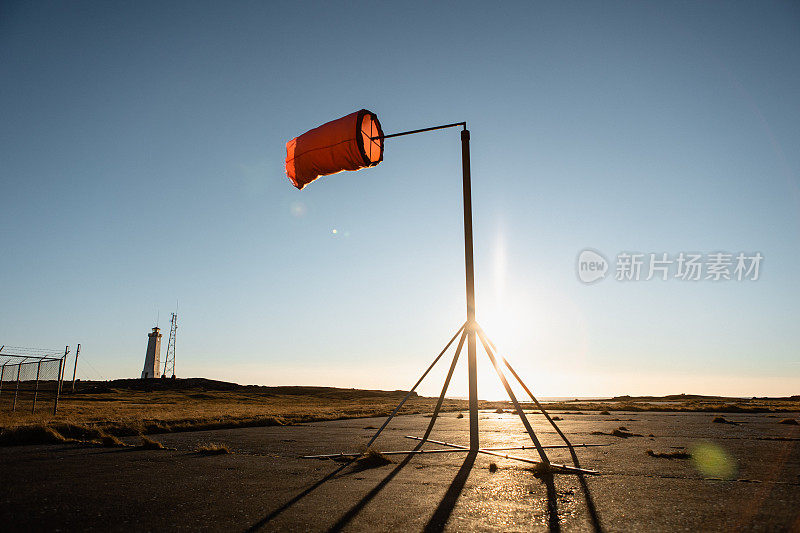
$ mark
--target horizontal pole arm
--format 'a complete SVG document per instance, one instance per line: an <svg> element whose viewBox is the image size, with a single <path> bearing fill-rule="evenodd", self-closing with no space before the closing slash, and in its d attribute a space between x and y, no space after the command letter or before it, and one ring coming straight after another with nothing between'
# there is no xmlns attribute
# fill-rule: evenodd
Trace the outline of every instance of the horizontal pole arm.
<svg viewBox="0 0 800 533"><path fill-rule="evenodd" d="M598 471L574 467L553 463L546 464L541 461L534 460L508 454L504 454L484 449L478 449L476 452L485 454L541 466L554 472L566 473L570 473L574 474L581 473L593 475L599 475ZM427 439L427 442L448 446L459 449L468 450L469 448L467 447L445 442ZM412 436L406 436L406 438L420 441L423 438Z"/></svg>
<svg viewBox="0 0 800 533"><path fill-rule="evenodd" d="M433 453L457 453L468 452L469 450L456 449L451 449L414 450L400 451L386 451L378 452L382 455L407 455ZM300 458L309 459L340 458L351 457L360 457L365 454L357 452L355 453L342 453L328 454L303 456Z"/></svg>
<svg viewBox="0 0 800 533"><path fill-rule="evenodd" d="M404 455L434 453L448 453L469 452L469 448L453 448L451 449L427 449L400 451L384 451L378 452L382 455ZM310 459L357 457L364 455L361 451L352 453L339 453L301 456L301 458ZM516 447L480 448L485 451L531 450L536 448L533 446L518 446ZM573 447L583 447L610 446L610 444L577 444ZM542 447L547 449L556 448L567 448L567 445L543 445Z"/></svg>
<svg viewBox="0 0 800 533"><path fill-rule="evenodd" d="M386 135L371 137L372 140L383 139L402 136L424 132L448 128L453 127L461 126L466 129L466 122L459 122L450 124L431 127L397 133Z"/></svg>
<svg viewBox="0 0 800 533"><path fill-rule="evenodd" d="M490 451L524 450L536 450L535 446L518 446L514 447L481 448ZM581 443L579 444L574 444L573 447L600 447L609 446L612 444L586 443ZM568 448L568 446L564 444L557 444L553 445L542 445L542 448L549 449L557 449Z"/></svg>
<svg viewBox="0 0 800 533"><path fill-rule="evenodd" d="M484 449L478 449L478 453L483 453L489 455L532 464L539 466L547 470L551 470L557 473L580 474L599 475L598 471L580 468L571 467L566 465L551 463L546 464L541 461L534 460L512 455L495 452Z"/></svg>

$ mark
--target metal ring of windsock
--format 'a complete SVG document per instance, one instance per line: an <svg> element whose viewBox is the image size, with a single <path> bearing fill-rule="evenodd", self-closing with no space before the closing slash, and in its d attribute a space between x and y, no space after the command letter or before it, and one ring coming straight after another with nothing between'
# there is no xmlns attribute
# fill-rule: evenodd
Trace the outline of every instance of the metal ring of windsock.
<svg viewBox="0 0 800 533"><path fill-rule="evenodd" d="M301 189L319 177L338 173L344 171L353 171L377 165L383 158L383 133L376 115L365 108L317 127L287 142L285 167L287 175L295 187Z"/></svg>

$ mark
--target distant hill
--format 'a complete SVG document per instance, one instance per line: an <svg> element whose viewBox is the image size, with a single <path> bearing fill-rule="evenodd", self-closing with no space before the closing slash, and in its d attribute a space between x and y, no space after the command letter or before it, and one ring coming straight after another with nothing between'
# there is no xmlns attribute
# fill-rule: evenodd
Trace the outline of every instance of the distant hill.
<svg viewBox="0 0 800 533"><path fill-rule="evenodd" d="M383 397L387 398L404 397L408 391L397 390L393 391L311 386L270 386L246 385L203 378L155 378L153 379L121 379L106 381L81 381L76 383L76 393L100 394L124 390L148 392L157 391L240 392L254 392L263 395L316 397L323 398L351 399ZM411 397L417 397L417 393L413 393Z"/></svg>
<svg viewBox="0 0 800 533"><path fill-rule="evenodd" d="M756 397L748 398L690 394L673 394L662 396L633 396L625 395L612 397L608 401L676 401L680 402L696 400L701 401L724 401L729 402L740 401L744 399L763 400L778 400L795 401L800 400L800 395L796 395L785 397Z"/></svg>
<svg viewBox="0 0 800 533"><path fill-rule="evenodd" d="M137 379L133 378L104 381L77 381L76 394L86 393L97 394L125 391L138 391L142 392L167 391L223 392L256 393L263 396L289 396L325 398L347 400L356 400L364 398L402 398L408 392L401 390L394 391L314 386L272 386L246 385L204 378L171 378ZM663 396L637 396L623 395L605 399L563 401L559 402L544 402L551 405L555 403L567 405L580 403L585 404L595 402L645 403L674 402L682 403L713 402L738 403L751 400L800 402L800 395L785 397L758 397L746 398L691 394L672 394ZM412 393L411 398L419 397L416 393ZM508 402L495 402L499 404Z"/></svg>

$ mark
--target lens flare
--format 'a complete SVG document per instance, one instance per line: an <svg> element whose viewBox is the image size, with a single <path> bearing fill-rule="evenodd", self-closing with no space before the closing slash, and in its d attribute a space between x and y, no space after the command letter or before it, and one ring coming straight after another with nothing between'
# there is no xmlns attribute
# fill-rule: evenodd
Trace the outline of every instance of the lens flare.
<svg viewBox="0 0 800 533"><path fill-rule="evenodd" d="M691 449L692 462L694 466L704 477L719 479L730 480L735 478L737 467L735 459L728 454L722 447L710 442L704 442L694 445Z"/></svg>
<svg viewBox="0 0 800 533"><path fill-rule="evenodd" d="M302 202L293 202L290 207L291 214L295 217L301 217L305 215L307 211L306 205Z"/></svg>

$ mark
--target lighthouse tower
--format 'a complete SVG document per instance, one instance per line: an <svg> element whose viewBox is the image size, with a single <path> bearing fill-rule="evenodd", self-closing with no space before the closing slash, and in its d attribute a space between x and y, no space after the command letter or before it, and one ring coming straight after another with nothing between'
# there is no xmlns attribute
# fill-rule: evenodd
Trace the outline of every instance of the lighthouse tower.
<svg viewBox="0 0 800 533"><path fill-rule="evenodd" d="M158 378L160 375L160 344L162 335L158 327L153 327L151 333L148 334L148 342L146 356L144 366L141 377L142 379L153 378Z"/></svg>

